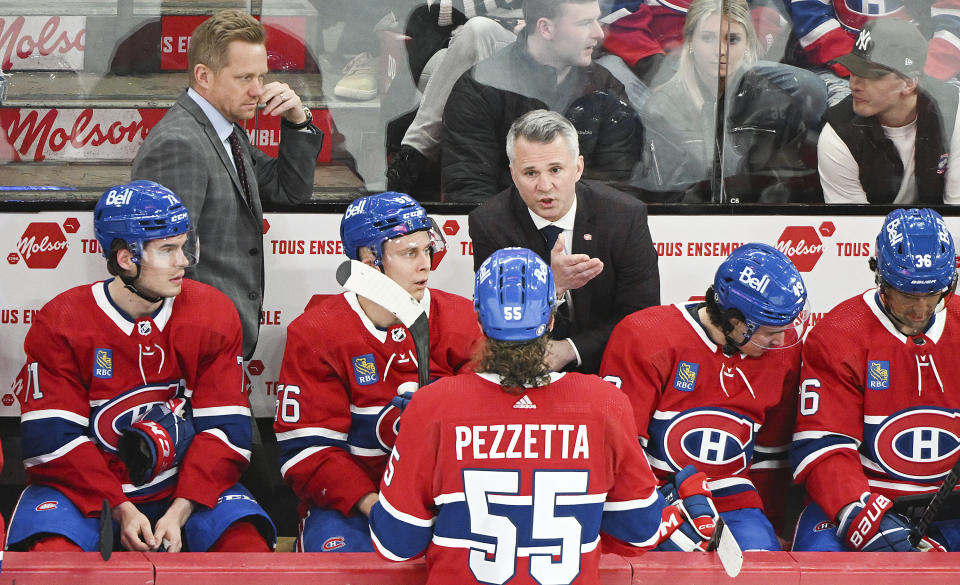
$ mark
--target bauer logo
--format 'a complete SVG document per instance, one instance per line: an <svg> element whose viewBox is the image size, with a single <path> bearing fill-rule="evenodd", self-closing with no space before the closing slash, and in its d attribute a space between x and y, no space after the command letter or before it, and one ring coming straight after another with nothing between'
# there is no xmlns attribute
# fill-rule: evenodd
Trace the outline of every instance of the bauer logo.
<svg viewBox="0 0 960 585"><path fill-rule="evenodd" d="M883 360L869 360L867 367L867 388L871 390L885 390L890 388L890 382L889 361Z"/></svg>
<svg viewBox="0 0 960 585"><path fill-rule="evenodd" d="M370 385L376 383L378 378L374 355L372 353L359 356L353 358L353 366L355 378L358 385Z"/></svg>
<svg viewBox="0 0 960 585"><path fill-rule="evenodd" d="M110 349L97 348L95 351L95 362L93 370L94 376L101 379L107 379L112 378L112 350Z"/></svg>
<svg viewBox="0 0 960 585"><path fill-rule="evenodd" d="M681 361L678 366L673 386L678 390L685 392L693 391L696 381L699 366L695 363Z"/></svg>

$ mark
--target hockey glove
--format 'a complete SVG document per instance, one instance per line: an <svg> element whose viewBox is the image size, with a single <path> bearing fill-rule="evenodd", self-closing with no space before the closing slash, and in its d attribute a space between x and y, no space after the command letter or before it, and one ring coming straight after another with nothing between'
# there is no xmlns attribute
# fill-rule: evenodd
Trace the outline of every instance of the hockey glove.
<svg viewBox="0 0 960 585"><path fill-rule="evenodd" d="M142 485L151 481L160 474L180 464L195 434L192 417L187 411L187 401L182 398L176 398L153 406L141 417L122 430L118 446L118 455L126 466L131 482L135 485Z"/></svg>
<svg viewBox="0 0 960 585"><path fill-rule="evenodd" d="M706 475L702 472L698 472L694 466L688 465L675 475L674 478L659 488L667 504L663 511L660 532L660 539L656 550L681 551L705 550L714 532L719 517L706 484Z"/></svg>
<svg viewBox="0 0 960 585"><path fill-rule="evenodd" d="M859 500L844 507L839 514L837 535L850 550L871 552L890 551L944 550L941 545L926 537L918 548L912 547L909 540L911 532L914 528L908 520L892 510L893 504L889 499L882 495L864 492Z"/></svg>

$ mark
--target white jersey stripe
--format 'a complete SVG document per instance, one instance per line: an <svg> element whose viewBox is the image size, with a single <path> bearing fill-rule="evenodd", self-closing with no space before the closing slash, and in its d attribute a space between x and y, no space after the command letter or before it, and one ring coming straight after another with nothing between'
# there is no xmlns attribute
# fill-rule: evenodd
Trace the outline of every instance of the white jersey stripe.
<svg viewBox="0 0 960 585"><path fill-rule="evenodd" d="M56 409L47 409L45 410L39 410L28 412L21 414L21 422L27 422L49 418L60 418L81 426L85 428L89 427L89 418L83 416L71 411Z"/></svg>
<svg viewBox="0 0 960 585"><path fill-rule="evenodd" d="M300 462L314 454L324 449L331 448L328 446L319 446L317 447L310 447L302 450L295 456L286 462L281 468L281 473L283 477L286 477L288 470Z"/></svg>
<svg viewBox="0 0 960 585"><path fill-rule="evenodd" d="M216 437L227 446L249 462L251 458L251 451L237 447L236 445L232 444L224 432L220 429L208 429L202 432Z"/></svg>
<svg viewBox="0 0 960 585"><path fill-rule="evenodd" d="M65 455L76 448L88 442L92 442L89 437L83 436L76 438L53 452L25 459L23 462L25 468L29 468L34 466L52 461Z"/></svg>

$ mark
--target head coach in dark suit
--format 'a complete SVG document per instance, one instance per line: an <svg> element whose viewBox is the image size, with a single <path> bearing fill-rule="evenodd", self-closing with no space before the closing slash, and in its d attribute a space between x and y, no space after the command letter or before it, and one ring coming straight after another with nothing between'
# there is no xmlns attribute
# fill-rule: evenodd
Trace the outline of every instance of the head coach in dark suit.
<svg viewBox="0 0 960 585"><path fill-rule="evenodd" d="M584 169L575 127L559 113L534 109L513 122L507 137L507 153L514 185L483 204L469 214L469 233L473 243L475 269L498 248L521 245L535 251L550 264L555 276L558 298L561 302L546 361L552 370L571 369L587 373L597 372L606 342L614 326L627 314L660 303L657 255L652 243L644 204L613 189L594 182L579 182Z"/></svg>
<svg viewBox="0 0 960 585"><path fill-rule="evenodd" d="M188 208L204 250L198 264L187 276L219 288L235 303L242 321L244 357L249 360L256 346L264 288L262 201L295 204L307 201L312 193L316 160L322 146L323 134L313 125L310 112L285 82L263 83L268 70L264 27L249 14L235 9L216 12L193 32L188 51L190 86L146 137L132 165L132 179L153 179L175 192ZM262 115L282 116L279 156L274 159L251 145L247 135L236 122L253 118L260 106Z"/></svg>

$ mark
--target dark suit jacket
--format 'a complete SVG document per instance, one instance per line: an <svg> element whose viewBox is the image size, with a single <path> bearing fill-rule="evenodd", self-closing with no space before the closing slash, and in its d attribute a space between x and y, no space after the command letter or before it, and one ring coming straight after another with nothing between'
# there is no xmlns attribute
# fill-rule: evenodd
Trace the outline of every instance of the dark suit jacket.
<svg viewBox="0 0 960 585"><path fill-rule="evenodd" d="M646 208L643 203L609 187L588 181L581 181L577 186L577 209L571 248L573 253L581 253L603 260L604 267L601 273L581 288L572 291L573 319L568 333L580 353L582 365L576 370L587 373L596 373L608 338L614 326L625 316L643 308L660 304L658 260L648 228ZM473 242L474 270L496 250L508 246L523 246L535 251L549 264L550 253L542 236L535 226L515 186L500 193L469 213L469 234Z"/></svg>
<svg viewBox="0 0 960 585"><path fill-rule="evenodd" d="M178 195L187 207L200 240L200 257L196 267L187 271L188 277L210 284L225 293L235 304L242 322L244 356L249 359L256 346L264 288L262 200L277 203L296 204L308 201L312 193L316 160L322 145L323 135L296 131L282 127L278 158L272 158L250 144L245 132L241 132L245 168L251 194L251 206L245 201L231 155L223 146L210 121L192 98L184 91L158 124L152 129L137 153L131 173L133 179L149 179L164 185Z"/></svg>

